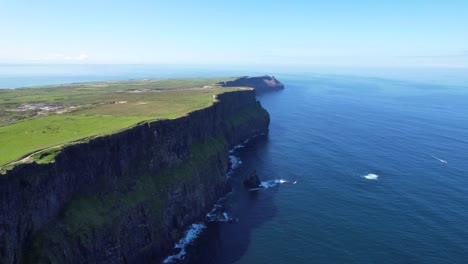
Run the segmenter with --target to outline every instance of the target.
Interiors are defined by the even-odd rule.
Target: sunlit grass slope
[[[180,117],[192,111],[210,106],[214,102],[213,95],[238,89],[240,88],[221,88],[215,85],[219,81],[229,80],[228,78],[216,79],[204,79],[143,80],[117,82],[86,83],[66,85],[8,90],[0,90],[0,166],[7,164],[40,150],[89,137],[103,135],[127,128],[142,121]]]

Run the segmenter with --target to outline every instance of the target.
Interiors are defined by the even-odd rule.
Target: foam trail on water
[[[371,173],[368,174],[364,176],[363,177],[369,180],[377,180],[379,177],[379,175]]]
[[[262,181],[260,185],[262,187],[266,189],[269,188],[273,187],[279,184],[287,183],[290,182],[284,179],[276,179],[274,180]],[[250,189],[253,190],[257,190],[262,188],[257,188],[255,189]]]
[[[441,162],[442,163],[446,164],[449,163],[445,160],[439,158],[433,155],[428,154],[428,155]]]
[[[185,237],[181,238],[174,248],[180,249],[181,250],[178,254],[172,255],[166,258],[163,262],[164,263],[172,263],[177,260],[181,260],[185,258],[186,253],[185,249],[187,245],[188,245],[197,238],[200,233],[206,228],[206,225],[202,223],[195,223],[190,226],[190,227],[186,232]]]

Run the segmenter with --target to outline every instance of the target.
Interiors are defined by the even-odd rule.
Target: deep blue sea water
[[[262,104],[271,114],[271,129],[269,137],[256,140],[237,153],[243,162],[234,176],[235,189],[225,206],[228,214],[239,219],[238,223],[210,223],[191,253],[195,263],[468,263],[468,87],[436,85],[372,78],[333,76],[312,76],[284,75],[279,77],[287,87],[284,91],[259,96]],[[271,188],[255,192],[244,191],[241,182],[255,168],[261,180],[282,179],[289,181]]]
[[[271,116],[270,135],[253,140],[233,153],[242,161],[231,178],[235,190],[221,203],[223,212],[239,221],[232,223],[211,221],[187,251],[190,263],[468,263],[468,81],[442,79],[437,82],[407,80],[320,74],[279,74],[275,76],[285,84],[286,90],[259,96],[260,100]],[[29,73],[23,73],[23,69],[4,66],[0,72],[0,87],[11,87],[69,82],[133,78],[226,75],[226,72],[217,72],[131,66],[112,68],[78,66],[66,69],[59,75],[56,70],[28,68]],[[262,181],[287,180],[260,191],[247,191],[242,186],[242,181],[255,168]]]

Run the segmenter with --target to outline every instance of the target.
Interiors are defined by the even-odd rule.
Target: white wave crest
[[[379,175],[371,173],[368,174],[364,176],[363,177],[369,180],[377,180],[379,177]]]
[[[221,212],[223,207],[218,203],[216,204],[215,204],[212,210],[206,214],[206,216],[209,222],[213,222],[223,220],[223,217],[220,217],[220,212]]]
[[[206,225],[202,223],[195,223],[190,226],[190,227],[186,232],[185,237],[181,238],[178,243],[177,242],[174,248],[182,249],[181,250],[178,254],[177,254],[169,256],[162,262],[165,263],[171,263],[177,260],[181,260],[185,258],[186,253],[185,249],[187,245],[189,245],[192,241],[196,239],[201,232],[206,228]]]
[[[229,149],[229,153],[232,154],[233,153],[238,149],[245,147],[243,144],[241,144],[234,146],[230,151]]]
[[[229,155],[230,163],[231,167],[227,173],[226,176],[226,178],[231,178],[234,173],[234,170],[238,168],[242,163],[242,161],[237,156],[233,155]]]
[[[233,217],[232,217],[226,212],[222,211],[222,206],[218,206],[220,205],[214,207],[213,210],[208,213],[207,214],[206,216],[209,222],[237,222],[237,219]]]
[[[231,169],[235,169],[239,167],[242,163],[241,159],[233,155],[229,155],[229,157],[231,164]]]
[[[234,218],[229,216],[227,212],[223,211],[225,210],[223,205],[228,198],[229,198],[232,193],[233,192],[228,192],[225,196],[221,197],[213,207],[211,211],[206,214],[206,219],[207,217],[208,222],[231,222],[235,220],[237,221],[238,220]]]

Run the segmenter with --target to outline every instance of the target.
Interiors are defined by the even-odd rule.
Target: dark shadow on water
[[[238,219],[236,223],[216,222],[208,223],[205,230],[196,241],[195,244],[187,248],[187,263],[202,263],[206,264],[223,263],[233,263],[239,260],[246,252],[250,243],[252,230],[275,216],[277,210],[273,202],[273,197],[278,188],[274,188],[256,191],[250,191],[245,189],[243,185],[243,181],[255,168],[261,180],[269,179],[266,173],[267,162],[262,160],[261,155],[268,147],[268,137],[262,137],[251,141],[236,154],[242,159],[242,165],[236,171],[232,178],[233,193],[224,206],[229,215]]]

